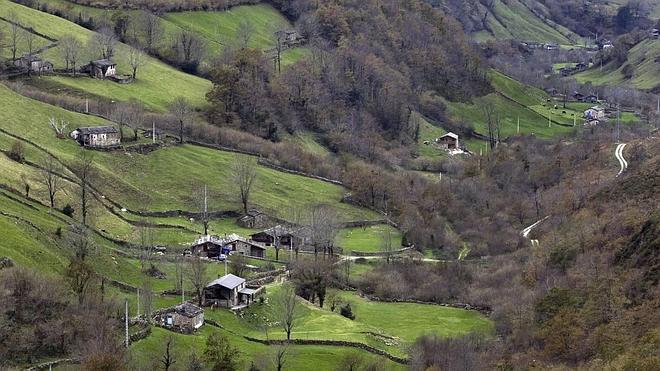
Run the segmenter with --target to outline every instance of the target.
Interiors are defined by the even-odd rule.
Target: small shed
[[[121,142],[120,132],[114,126],[99,126],[97,127],[81,127],[76,129],[70,133],[70,137],[77,141],[81,145],[86,147],[103,148],[109,148],[119,146]]]
[[[156,314],[155,322],[164,327],[185,333],[192,333],[201,327],[204,323],[204,310],[201,308],[189,302],[184,302],[184,303],[173,307],[167,308]]]
[[[440,145],[441,147],[449,150],[454,149],[458,149],[459,147],[459,138],[457,134],[450,132],[449,132],[436,139],[436,143]]]
[[[251,209],[244,215],[238,219],[237,224],[242,227],[246,228],[255,229],[264,228],[270,223],[270,218],[265,214],[255,209]]]

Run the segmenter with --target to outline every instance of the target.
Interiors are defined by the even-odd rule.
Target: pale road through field
[[[618,144],[615,151],[615,156],[619,162],[620,164],[620,169],[617,175],[616,174],[617,177],[623,173],[627,168],[628,167],[628,163],[627,162],[623,156],[623,152],[624,148],[627,145],[624,143],[620,144]]]

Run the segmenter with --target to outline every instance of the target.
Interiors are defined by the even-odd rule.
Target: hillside
[[[627,53],[625,62],[617,68],[613,62],[603,66],[602,72],[598,66],[595,66],[589,70],[575,75],[575,77],[579,82],[584,83],[590,82],[596,85],[628,85],[639,89],[648,90],[660,87],[660,60],[657,59],[660,54],[660,40],[645,39],[630,49]]]
[[[519,0],[505,1],[497,0],[490,2],[488,7],[481,2],[473,1],[460,2],[449,0],[442,1],[452,12],[457,19],[467,25],[474,38],[479,41],[485,41],[491,39],[503,40],[510,39],[521,41],[533,41],[547,43],[556,43],[562,45],[570,45],[579,43],[579,36],[562,26],[554,22],[542,14],[547,13],[543,4],[538,1],[531,2]]]

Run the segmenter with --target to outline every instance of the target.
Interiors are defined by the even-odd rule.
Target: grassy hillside
[[[243,155],[188,145],[164,148],[148,155],[130,154],[114,152],[95,152],[95,161],[103,181],[94,184],[104,195],[130,209],[137,210],[145,206],[145,200],[152,210],[191,210],[190,192],[194,184],[207,184],[211,195],[208,207],[214,210],[235,210],[239,207],[227,170],[234,159]],[[258,166],[258,180],[253,193],[253,203],[266,210],[270,210],[285,218],[290,207],[304,207],[313,203],[323,202],[334,206],[346,220],[378,218],[375,213],[340,202],[345,190],[334,184],[281,172]],[[1,128],[40,145],[66,162],[72,162],[80,148],[73,140],[56,139],[48,125],[48,118],[52,116],[68,120],[72,127],[107,124],[103,119],[73,113],[20,96],[4,87],[0,87],[0,100],[7,109],[0,112]],[[246,158],[252,162],[257,158]]]
[[[509,39],[545,42],[553,42],[566,45],[575,44],[578,36],[564,27],[554,23],[550,24],[539,18],[525,6],[523,1],[519,0],[504,1],[498,0],[493,1],[493,8],[487,10],[486,22],[490,30],[481,31],[472,35],[478,40],[483,41],[489,39]]]
[[[595,67],[589,70],[575,75],[575,78],[582,83],[590,82],[596,85],[619,85],[623,84],[632,86],[641,89],[651,89],[660,85],[660,64],[656,60],[660,54],[660,40],[646,39],[629,50],[626,62],[617,68],[611,64],[605,65],[602,71]],[[623,71],[627,65],[632,66],[632,77],[628,79],[624,76]]]
[[[120,101],[132,99],[138,99],[150,108],[155,110],[164,111],[169,103],[177,96],[184,96],[194,104],[199,106],[205,103],[205,93],[210,89],[211,83],[204,79],[181,72],[153,58],[147,57],[144,66],[138,70],[138,78],[134,83],[122,85],[107,81],[87,78],[53,77],[43,77],[43,79],[58,83],[65,87],[76,89],[94,95],[100,95],[111,99]],[[85,44],[94,33],[86,29],[64,19],[4,0],[0,0],[0,16],[6,17],[11,12],[16,14],[21,24],[32,27],[39,32],[54,38],[59,39],[66,35],[73,35]],[[118,64],[118,72],[124,74],[131,73],[127,58],[130,47],[123,44],[117,44],[115,60]],[[59,68],[65,67],[58,47],[50,49],[43,56],[54,62],[55,66]],[[84,60],[94,58],[90,54]]]

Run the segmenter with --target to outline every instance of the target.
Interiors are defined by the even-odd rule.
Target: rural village
[[[351,370],[660,370],[659,271],[660,231],[660,3],[642,0],[573,2],[562,0],[261,1],[225,0],[0,0],[0,370],[139,370]]]

